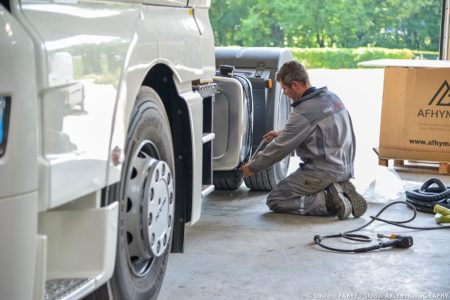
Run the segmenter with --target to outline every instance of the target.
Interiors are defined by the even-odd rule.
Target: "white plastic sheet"
[[[400,177],[395,170],[380,166],[375,166],[368,172],[361,172],[354,182],[354,183],[358,191],[366,198],[369,203],[387,203],[391,201],[397,201],[405,199],[404,193],[406,188]]]

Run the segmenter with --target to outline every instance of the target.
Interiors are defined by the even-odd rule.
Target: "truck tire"
[[[234,178],[214,178],[213,181],[215,188],[225,190],[235,190],[239,188],[242,184],[244,180],[242,177],[238,177]]]
[[[266,191],[270,191],[282,180],[286,177],[287,172],[289,164],[290,157],[288,155],[286,158],[272,166],[267,169],[261,171],[248,177],[244,178],[245,185],[249,188],[253,190]]]
[[[111,197],[120,201],[118,229],[118,238],[115,269],[114,274],[108,285],[114,299],[126,299],[141,300],[156,299],[161,287],[167,264],[171,244],[174,218],[175,194],[174,152],[169,122],[162,102],[156,91],[144,85],[139,92],[130,121],[127,137],[125,160],[122,172],[122,180],[115,196],[113,192]]]
[[[244,178],[245,185],[249,188],[253,190],[268,191],[272,190],[278,183],[286,177],[288,170],[290,158],[290,154],[287,157],[266,169],[259,172],[248,177]],[[278,130],[283,128],[287,120],[290,110],[290,101],[285,95],[281,94],[277,107],[275,108],[276,112],[270,116],[265,116],[268,118],[272,118],[274,126],[274,130]]]

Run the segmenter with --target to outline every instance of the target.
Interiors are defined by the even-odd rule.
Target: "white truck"
[[[284,49],[218,49],[215,57],[212,29],[208,18],[209,0],[0,0],[0,299],[77,299],[85,297],[121,299],[155,299],[162,284],[169,252],[182,252],[186,224],[194,224],[200,217],[202,199],[216,187],[230,189],[238,188],[243,180],[238,167],[246,162],[258,145],[263,132],[283,126],[289,110],[289,102],[274,79],[275,71],[292,56]],[[288,159],[244,181],[252,189],[269,190],[286,175]],[[216,74],[216,65],[234,65],[235,69],[225,66]]]

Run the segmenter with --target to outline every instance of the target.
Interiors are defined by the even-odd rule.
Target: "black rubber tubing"
[[[442,181],[437,178],[430,178],[418,189],[409,190],[405,191],[406,197],[410,199],[415,200],[431,202],[436,202],[445,199],[450,198],[450,187],[446,187]],[[437,187],[432,187],[433,183],[437,185]]]

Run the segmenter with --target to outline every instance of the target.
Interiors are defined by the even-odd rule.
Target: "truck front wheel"
[[[127,136],[126,153],[118,195],[113,196],[120,201],[118,232],[118,240],[114,275],[109,283],[114,299],[156,299],[162,283],[169,255],[173,229],[175,200],[175,183],[173,145],[169,122],[162,101],[156,92],[148,87],[142,87],[137,98],[131,118]]]

